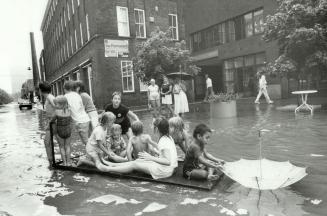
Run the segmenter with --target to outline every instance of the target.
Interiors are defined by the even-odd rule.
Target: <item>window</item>
[[[148,86],[147,83],[143,82],[140,80],[139,81],[140,87],[140,91],[143,92],[147,91],[148,90]]]
[[[245,15],[244,14],[245,26],[245,33],[246,37],[249,37],[253,35],[253,20],[252,13],[250,13]]]
[[[70,14],[69,3],[67,1],[67,8],[68,20],[70,20]]]
[[[78,50],[78,46],[77,37],[77,33],[76,29],[74,30],[75,40],[76,50]]]
[[[71,0],[72,8],[72,14],[74,14],[74,0]]]
[[[78,6],[80,5],[80,0],[77,0]]]
[[[82,23],[80,23],[80,29],[81,41],[82,46],[83,44],[83,36]]]
[[[90,36],[89,23],[88,14],[86,14],[86,24],[87,36],[87,40],[91,39],[90,38]]]
[[[254,14],[253,18],[254,20],[254,30],[255,34],[258,34],[263,32],[264,31],[263,16],[263,10],[257,10],[259,11],[255,11]]]
[[[229,42],[234,41],[235,41],[235,24],[233,20],[231,20],[227,22],[228,26],[228,40]]]
[[[218,31],[219,43],[221,44],[225,44],[226,42],[226,34],[225,27],[225,23],[222,23],[218,25]]]
[[[146,37],[146,33],[145,18],[144,10],[138,9],[134,9],[135,22],[136,30],[136,37],[139,38],[144,38]]]
[[[66,28],[66,16],[65,11],[63,12],[64,18],[64,24]]]
[[[169,27],[171,31],[172,37],[174,40],[178,40],[179,39],[178,28],[178,22],[177,15],[175,14],[171,14],[167,15],[169,16]]]
[[[129,37],[130,35],[129,25],[128,12],[128,8],[124,7],[117,6],[116,8],[117,14],[117,19],[118,31],[118,35],[124,37]]]
[[[60,20],[61,18],[61,22],[62,32],[64,31],[63,20],[61,16]]]
[[[121,66],[122,80],[122,84],[123,92],[134,92],[134,79],[133,74],[132,61],[121,61]]]
[[[67,39],[66,41],[67,53],[67,59],[70,55],[69,48],[69,44]]]
[[[70,34],[71,46],[71,53],[73,54],[74,53],[73,44],[73,40],[71,35]]]

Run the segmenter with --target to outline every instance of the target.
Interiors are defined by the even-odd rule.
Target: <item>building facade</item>
[[[186,34],[192,54],[198,66],[202,67],[202,75],[195,78],[195,97],[199,99],[204,97],[205,91],[205,83],[203,74],[207,73],[212,79],[215,92],[237,92],[246,97],[253,96],[257,93],[257,82],[256,73],[263,67],[266,62],[270,62],[276,59],[280,53],[276,42],[266,43],[261,39],[263,31],[264,19],[268,14],[273,14],[277,7],[277,2],[273,0],[205,0],[201,1],[193,0],[188,0],[185,9],[185,18]],[[283,91],[283,87],[281,79],[277,77],[268,77],[268,90],[272,98],[281,98]]]
[[[44,46],[43,56],[45,75],[45,79],[52,84],[54,94],[63,94],[63,84],[65,80],[82,80],[98,108],[103,108],[103,106],[111,101],[111,94],[115,91],[122,91],[124,103],[133,106],[147,104],[146,93],[147,86],[137,79],[133,70],[132,58],[136,56],[136,48],[138,44],[145,41],[153,30],[158,27],[162,30],[172,29],[172,35],[174,39],[179,40],[183,39],[185,34],[182,0],[65,0],[49,0],[42,23],[41,28],[43,34]]]

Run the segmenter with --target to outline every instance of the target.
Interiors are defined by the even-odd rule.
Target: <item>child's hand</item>
[[[153,155],[152,157],[149,153],[145,152],[141,152],[138,154],[139,158],[140,159],[148,161],[152,161]]]

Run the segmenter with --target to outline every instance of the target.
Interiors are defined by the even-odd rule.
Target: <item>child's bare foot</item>
[[[218,180],[219,176],[217,175],[208,175],[207,179],[213,181],[214,180]]]

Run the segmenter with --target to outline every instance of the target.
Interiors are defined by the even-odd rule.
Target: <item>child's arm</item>
[[[162,152],[162,157],[157,157],[153,156],[146,152],[140,152],[139,155],[139,159],[142,159],[148,161],[153,161],[160,164],[168,166],[171,164],[171,160],[170,156],[169,151],[168,149],[163,149]]]
[[[221,167],[214,164],[209,160],[208,160],[204,157],[202,155],[200,156],[199,157],[199,162],[205,165],[205,166],[213,168],[218,169]]]
[[[187,132],[184,130],[183,131],[183,138],[184,142],[183,147],[182,149],[185,154],[186,152],[188,147],[191,141],[191,139]]]
[[[131,137],[128,142],[126,149],[126,152],[128,160],[131,161],[133,160],[132,155],[133,146],[132,145],[132,141],[133,137]]]
[[[109,149],[104,148],[106,147],[104,146],[102,141],[101,140],[97,140],[98,145],[103,152],[105,153],[109,156],[111,156],[111,153],[107,150]]]
[[[56,109],[59,107],[54,103],[54,99],[48,96],[46,99],[47,100],[48,100],[51,105]]]
[[[127,116],[130,118],[128,119],[133,119],[135,121],[139,121],[139,119],[137,115],[133,112],[132,111],[128,111]]]
[[[150,135],[147,135],[147,143],[151,145],[156,149],[158,149],[157,143],[152,140]]]
[[[204,149],[204,156],[208,159],[214,162],[216,162],[220,164],[224,164],[224,161],[215,157],[206,151],[206,149]]]

